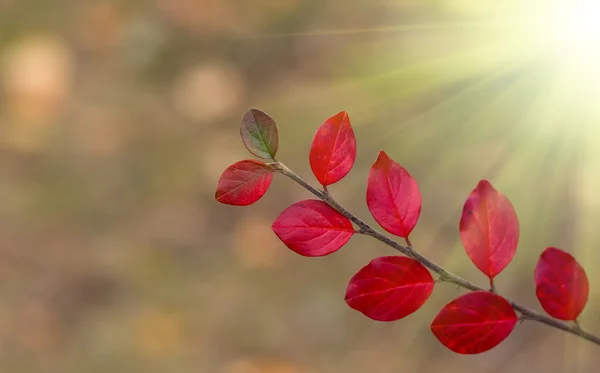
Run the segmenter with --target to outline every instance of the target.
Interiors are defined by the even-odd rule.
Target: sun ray
[[[372,34],[384,34],[423,31],[442,31],[456,29],[468,29],[472,31],[478,28],[487,30],[494,21],[493,19],[485,19],[483,20],[442,21],[436,22],[400,24],[373,27],[336,29],[311,30],[295,32],[279,33],[250,34],[237,35],[232,38],[240,40],[265,39],[289,38],[302,37],[317,37],[340,36],[356,36]],[[503,19],[501,23],[507,22]]]
[[[385,132],[373,138],[369,141],[369,145],[383,141],[394,141],[393,135],[398,135],[398,132],[405,129],[413,124],[419,123],[425,117],[439,111],[448,109],[458,101],[472,94],[478,90],[483,88],[487,85],[496,81],[514,67],[505,67],[498,71],[494,71],[473,80],[465,87],[461,87],[452,93],[443,95],[440,100],[418,112],[411,117],[405,120],[399,125],[389,129]]]
[[[496,173],[501,177],[496,180],[502,185],[509,185],[508,182],[513,185],[512,189],[518,190],[522,190],[522,186],[514,186],[517,180],[521,180],[519,184],[528,177],[531,178],[531,170],[540,169],[536,164],[544,163],[545,153],[539,147],[546,148],[546,152],[549,153],[553,151],[551,146],[546,142],[538,143],[538,146],[524,146],[517,141],[521,136],[522,131],[517,131],[524,125],[530,124],[531,119],[537,117],[543,112],[547,110],[547,106],[553,94],[552,90],[547,91],[547,86],[543,84],[538,86],[537,91],[546,93],[535,96],[535,101],[531,105],[521,102],[521,107],[525,114],[518,118],[519,111],[513,112],[514,121],[512,133],[504,142],[504,150],[500,158],[504,168],[512,171],[509,173],[498,169]],[[453,250],[449,250],[444,261],[453,261],[458,255],[462,248],[457,240]],[[447,223],[440,225],[441,233],[448,226],[455,226],[456,216],[449,213],[445,219]],[[525,221],[529,219],[531,213],[520,211],[520,218]],[[533,200],[540,200],[539,192],[535,192],[537,197]],[[545,180],[540,177],[537,182],[542,182]],[[533,186],[527,190],[536,190]],[[534,213],[538,213],[537,209],[534,207]],[[449,266],[457,263],[447,263]],[[516,173],[520,168],[521,174]],[[545,200],[539,203],[548,203]],[[521,198],[524,200],[531,197]],[[510,103],[506,105],[510,108]],[[520,167],[515,167],[515,165],[520,165]],[[433,241],[432,245],[437,245]],[[444,240],[441,236],[439,239]],[[436,236],[440,236],[439,232]],[[449,209],[452,211],[456,209]]]

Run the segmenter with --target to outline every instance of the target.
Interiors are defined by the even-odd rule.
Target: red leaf
[[[386,231],[401,237],[407,238],[415,226],[419,217],[422,205],[422,198],[417,183],[403,167],[389,158],[385,152],[380,151],[377,159],[369,172],[366,197],[368,208],[375,219]]]
[[[220,177],[215,195],[216,200],[222,203],[231,205],[244,206],[252,204],[261,198],[267,191],[272,181],[273,175],[273,169],[263,162],[255,160],[243,160],[228,167]]]
[[[443,307],[431,323],[431,330],[438,340],[452,351],[462,354],[478,354],[489,350],[496,346],[508,337],[514,328],[518,319],[513,307],[503,298],[493,293],[484,291],[476,291],[460,296]]]
[[[272,225],[273,230],[286,246],[300,255],[312,257],[329,255],[339,249],[355,234],[351,221],[342,215],[323,201],[309,199],[295,203],[282,212]]]
[[[588,279],[584,270],[572,255],[557,248],[552,247],[548,247],[542,253],[535,270],[536,295],[545,311],[551,316],[563,320],[575,320],[579,315],[587,303],[589,291],[589,286]]]
[[[494,277],[500,273],[510,262],[516,253],[519,237],[519,225],[516,213],[511,203],[506,196],[496,191],[488,181],[481,180],[465,202],[460,223],[460,237],[468,256],[481,271],[489,277],[492,283]]]
[[[380,321],[393,321],[403,318],[419,309],[426,301],[433,291],[434,281],[429,271],[419,262],[411,258],[399,256],[388,256],[374,259],[352,277],[346,291],[345,300],[350,307],[362,313],[372,319]]]
[[[324,186],[333,184],[345,177],[351,169],[354,163],[356,156],[356,142],[353,130],[347,113],[342,111],[324,122],[317,131],[312,142],[309,158],[311,168],[318,181]]]

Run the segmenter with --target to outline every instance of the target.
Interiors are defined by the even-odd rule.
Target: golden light
[[[600,2],[593,0],[570,0],[551,2],[546,6],[538,25],[537,31],[547,47],[563,60],[580,65],[587,65],[596,68],[600,58]]]
[[[576,122],[578,127],[600,134],[600,113],[591,114],[598,106],[596,101],[600,94],[600,1],[592,0],[533,0],[516,11],[516,17],[503,23],[507,42],[512,45],[519,45],[520,49],[513,48],[512,55],[515,59],[521,56],[532,56],[532,71],[536,70],[533,65],[554,73],[543,78],[548,87],[547,94],[554,98],[547,99],[544,105],[546,112],[555,111],[553,116],[557,117],[567,112],[588,111],[589,115],[587,119],[569,120],[568,128],[572,128]],[[565,125],[559,125],[553,129],[549,126],[544,126],[544,131],[559,134],[566,130]],[[494,39],[497,46],[502,38]]]

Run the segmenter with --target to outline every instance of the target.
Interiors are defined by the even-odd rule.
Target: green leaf
[[[254,108],[250,108],[243,117],[240,133],[244,144],[251,154],[264,159],[273,159],[278,149],[278,130],[275,121],[267,113]]]

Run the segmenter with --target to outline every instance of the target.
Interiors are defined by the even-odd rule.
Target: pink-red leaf
[[[422,197],[416,182],[407,170],[389,158],[385,152],[381,150],[369,173],[367,185],[366,202],[371,213],[377,222],[388,232],[401,237],[407,238],[415,226],[420,215],[422,204]]]
[[[309,159],[311,168],[318,181],[324,186],[330,185],[342,179],[351,169],[354,163],[356,156],[356,142],[354,134],[348,115],[344,110],[325,121],[316,132],[310,150]]]
[[[312,257],[328,255],[340,249],[354,235],[354,229],[350,220],[342,215],[323,201],[309,199],[295,203],[282,212],[272,225],[273,230],[286,246],[300,255]]]
[[[345,300],[350,307],[362,313],[372,319],[380,321],[393,321],[403,318],[419,309],[426,301],[433,291],[434,281],[429,271],[419,262],[411,258],[399,256],[388,256],[376,258],[354,275],[350,281],[346,291]]]
[[[243,118],[240,130],[240,134],[243,142],[249,152],[258,157],[265,159],[273,159],[278,149],[278,129],[274,120],[266,113],[257,109],[253,108],[246,112]]]
[[[267,191],[272,181],[273,175],[273,169],[263,162],[255,160],[242,160],[228,167],[220,177],[215,195],[216,200],[222,203],[231,205],[244,206],[252,204],[261,198]]]
[[[542,253],[536,267],[534,275],[536,286],[536,294],[543,308],[550,316],[564,320],[575,320],[583,310],[587,302],[589,293],[589,285],[587,276],[584,269],[575,259],[571,254],[554,247],[548,247]]]
[[[477,291],[460,296],[443,307],[431,323],[431,331],[441,343],[452,351],[462,354],[478,354],[492,349],[508,337],[514,328],[518,319],[513,307],[503,298],[491,292]]]
[[[515,255],[519,238],[519,223],[515,210],[507,197],[495,190],[487,180],[481,180],[469,196],[464,205],[460,222],[460,237],[468,256],[479,269],[490,278],[490,282],[508,265]]]

